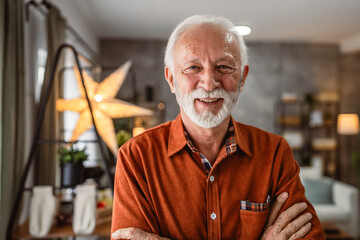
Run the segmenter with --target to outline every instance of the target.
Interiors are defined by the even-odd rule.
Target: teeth
[[[209,103],[215,102],[219,99],[201,99],[199,100],[207,103]]]

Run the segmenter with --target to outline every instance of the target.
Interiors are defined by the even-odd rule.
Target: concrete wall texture
[[[271,132],[280,133],[275,124],[276,112],[276,102],[280,99],[283,92],[293,92],[301,96],[307,93],[316,93],[322,91],[329,91],[338,92],[340,96],[340,113],[355,113],[360,114],[360,104],[358,92],[360,88],[360,53],[346,54],[340,53],[339,46],[326,44],[293,42],[247,42],[248,48],[250,72],[245,84],[244,90],[240,95],[238,103],[232,114],[235,119],[241,122],[258,127]],[[175,97],[171,92],[164,76],[164,69],[163,59],[166,40],[112,39],[101,39],[100,44],[100,63],[104,67],[103,78],[129,59],[133,62],[132,68],[136,76],[136,87],[140,101],[144,100],[146,86],[152,86],[154,90],[154,97],[156,101],[162,101],[166,103],[165,121],[175,118],[179,112],[179,108],[176,102]],[[341,170],[341,180],[351,183],[356,184],[357,178],[355,171],[351,170],[350,160],[345,160],[341,154],[340,166]],[[133,95],[132,81],[134,76],[130,74],[117,96],[122,99],[131,99]],[[349,153],[349,146],[344,146],[343,136],[340,140],[340,153]],[[360,149],[360,142],[357,137],[352,137],[352,149]]]
[[[342,97],[342,108],[346,111],[360,113],[360,104],[356,99],[356,89],[352,86],[360,84],[358,80],[360,65],[359,55],[344,55],[340,54],[338,45],[299,43],[265,42],[248,42],[250,72],[246,81],[244,90],[240,95],[238,104],[233,112],[233,116],[236,120],[259,127],[267,131],[276,132],[274,120],[275,104],[283,92],[295,92],[301,96],[308,92],[315,93],[321,91],[335,91],[340,93]],[[133,69],[136,75],[136,87],[140,100],[144,97],[145,86],[150,86],[154,87],[154,95],[156,100],[163,100],[166,104],[166,120],[174,119],[179,112],[175,97],[170,91],[163,74],[163,55],[166,41],[158,40],[114,39],[102,39],[100,43],[100,64],[105,67],[104,75],[108,74],[118,66],[130,59],[133,63]],[[120,91],[118,97],[128,99],[132,97],[132,84],[129,76]]]
[[[238,103],[232,114],[235,119],[241,122],[258,127],[271,132],[279,133],[275,125],[276,111],[276,102],[280,99],[283,92],[293,92],[301,96],[307,93],[316,93],[322,91],[331,91],[338,92],[340,96],[340,113],[355,113],[360,114],[360,97],[358,93],[360,86],[360,53],[348,54],[341,54],[338,45],[308,43],[272,42],[248,42],[248,47],[250,71],[243,91],[240,95]],[[133,62],[133,69],[136,75],[136,87],[140,100],[144,100],[146,86],[152,86],[154,90],[154,97],[156,101],[162,101],[166,103],[166,109],[165,120],[173,120],[179,112],[179,108],[176,102],[175,97],[170,91],[169,87],[164,77],[163,68],[163,59],[166,40],[114,39],[102,39],[100,43],[100,64],[104,66],[103,77],[129,59]],[[357,177],[355,171],[350,168],[350,159],[346,160],[341,154],[340,160],[341,180],[356,185]],[[133,94],[132,78],[128,77],[120,91],[117,97],[130,100]],[[340,141],[340,154],[349,153],[349,146],[345,146],[341,136]],[[352,149],[360,149],[360,142],[357,137],[351,138]],[[350,154],[346,154],[348,159]]]

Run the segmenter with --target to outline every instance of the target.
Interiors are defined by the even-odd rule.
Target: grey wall
[[[360,116],[360,96],[359,92],[360,88],[360,53],[355,53],[351,54],[343,54],[341,57],[340,67],[339,82],[339,86],[341,97],[341,104],[340,108],[342,113],[356,113]],[[340,160],[340,171],[342,178],[341,180],[346,182],[351,183],[356,186],[360,186],[360,178],[359,174],[355,171],[350,162],[351,158],[351,154],[355,151],[360,152],[360,139],[359,135],[355,136],[340,136]]]
[[[341,57],[340,71],[339,82],[339,87],[341,95],[341,109],[343,113],[356,113],[360,114],[360,97],[359,93],[360,87],[360,53],[354,53],[352,54],[343,54]]]
[[[300,95],[322,91],[334,91],[340,93],[340,112],[345,113],[355,113],[360,114],[360,97],[358,93],[360,86],[360,53],[354,54],[340,54],[338,45],[299,43],[264,42],[248,42],[250,72],[245,84],[244,91],[240,94],[239,101],[233,113],[235,119],[244,123],[256,126],[268,131],[276,132],[275,121],[275,105],[283,92],[294,92]],[[110,67],[105,69],[104,75],[108,74],[117,67],[129,59],[133,60],[133,66],[137,79],[137,89],[140,96],[140,100],[144,98],[144,89],[147,84],[155,87],[155,98],[166,102],[166,115],[165,120],[170,120],[175,118],[179,111],[175,98],[170,91],[163,74],[163,52],[167,41],[155,40],[115,39],[102,39],[100,43],[100,59],[101,65]],[[341,180],[355,185],[357,180],[355,172],[350,166],[349,154],[346,156],[341,155]],[[357,137],[351,137],[351,148],[345,144],[342,136],[340,144],[340,153],[344,154],[355,149],[360,149],[360,143]],[[128,78],[119,93],[118,97],[125,99],[131,98],[132,94],[131,78]]]
[[[240,96],[240,100],[236,109],[232,115],[238,120],[251,125],[254,125],[269,131],[274,132],[275,106],[277,100],[281,98],[281,93],[286,92],[295,92],[301,96],[308,92],[329,91],[337,91],[337,86],[339,71],[339,51],[337,46],[331,45],[326,45],[295,43],[248,43],[250,72],[243,92]]]
[[[275,102],[280,98],[282,91],[295,92],[301,95],[308,92],[316,92],[322,90],[337,91],[339,75],[339,50],[337,45],[331,45],[292,43],[254,43],[248,43],[250,72],[237,106],[233,113],[234,118],[245,123],[257,126],[269,131],[275,131],[274,124],[274,114]],[[167,106],[166,111],[166,121],[175,118],[179,111],[175,98],[171,93],[163,75],[163,52],[166,42],[159,40],[109,39],[102,39],[100,43],[100,64],[111,68],[105,68],[105,75],[128,59],[132,60],[137,79],[137,87],[140,97],[144,97],[144,86],[149,85],[155,86],[155,95],[158,100],[164,100]],[[120,98],[128,99],[132,97],[131,79],[128,78],[119,93]]]

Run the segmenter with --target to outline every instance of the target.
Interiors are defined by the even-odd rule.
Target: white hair
[[[167,43],[164,60],[165,65],[169,67],[172,71],[174,70],[173,57],[173,53],[174,47],[180,35],[188,29],[194,26],[204,24],[206,23],[220,26],[234,35],[234,37],[238,40],[240,48],[241,66],[241,72],[248,63],[247,49],[244,41],[242,36],[236,31],[235,26],[231,21],[226,18],[217,16],[209,15],[195,15],[190,17],[189,17],[179,23],[170,36]]]

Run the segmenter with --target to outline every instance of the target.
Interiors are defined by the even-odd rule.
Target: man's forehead
[[[213,60],[216,62],[233,62],[237,60],[237,56],[228,52],[217,52],[217,55],[213,57],[212,61]],[[195,51],[194,52],[193,54],[188,52],[182,56],[183,60],[187,61],[188,62],[199,63],[203,61],[205,59],[203,59],[197,55]]]
[[[237,39],[234,34],[225,29],[221,26],[210,24],[202,24],[191,27],[182,33],[179,37],[174,47],[174,52],[177,52],[177,50],[182,51],[182,49],[186,49],[194,53],[198,50],[205,49],[209,51],[212,49],[218,50],[219,57],[224,57],[228,56],[230,52],[233,57],[237,57],[240,53],[239,43]]]

